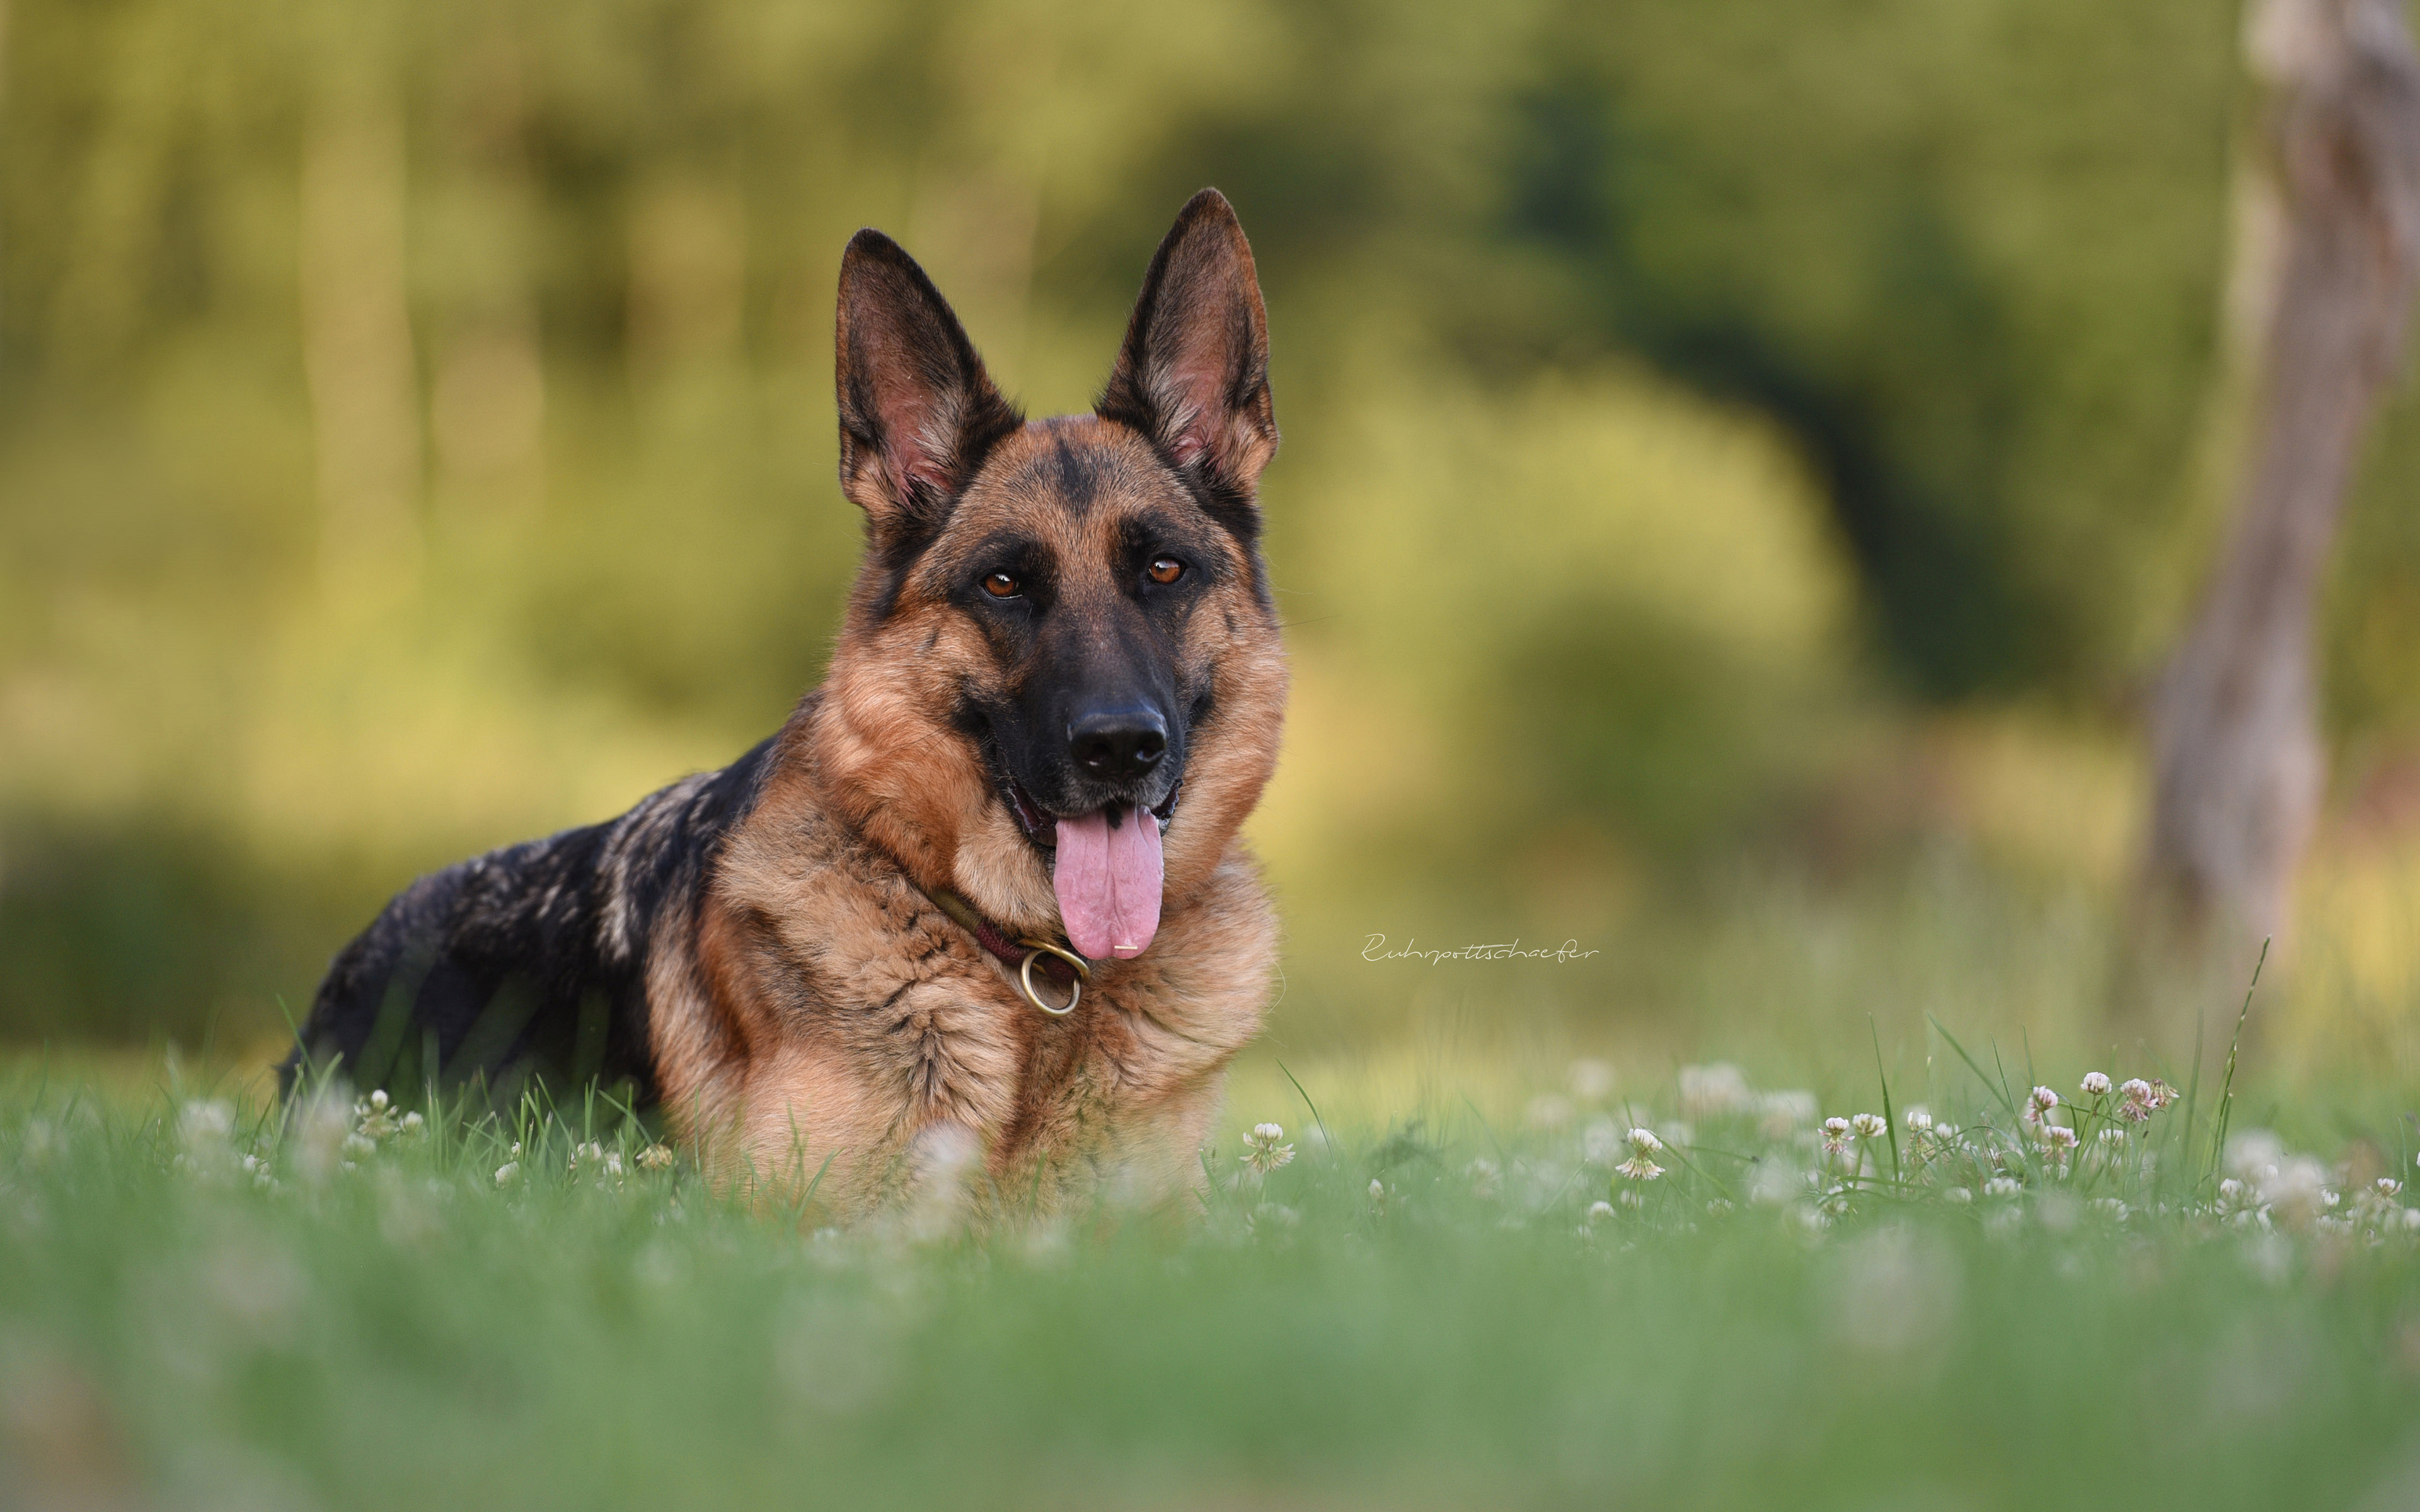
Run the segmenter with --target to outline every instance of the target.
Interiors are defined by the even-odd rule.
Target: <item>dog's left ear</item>
[[[1101,418],[1127,424],[1151,437],[1172,463],[1201,479],[1214,495],[1249,502],[1259,476],[1280,443],[1267,380],[1266,318],[1251,251],[1232,206],[1216,189],[1204,189],[1186,205],[1151,263],[1116,364],[1094,409]]]

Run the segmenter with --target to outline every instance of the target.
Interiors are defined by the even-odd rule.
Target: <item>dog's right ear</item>
[[[853,236],[843,257],[836,320],[836,394],[840,431],[839,476],[844,493],[864,510],[876,540],[892,543],[936,532],[993,444],[1022,425],[1022,417],[996,390],[957,318],[921,268],[892,239],[869,227]]]

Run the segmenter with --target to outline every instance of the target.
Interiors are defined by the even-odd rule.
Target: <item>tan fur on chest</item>
[[[1094,1191],[1147,1201],[1193,1184],[1227,1064],[1259,1028],[1276,964],[1277,926],[1252,864],[1238,845],[1167,918],[1150,954],[1132,961],[1098,963],[1077,1012],[1050,1019],[1023,999],[1008,972],[890,863],[846,837],[814,804],[808,782],[781,783],[733,840],[706,900],[694,954],[663,949],[653,982],[665,1108],[677,1133],[702,1151],[720,1179],[792,1192],[820,1175],[816,1197],[843,1213],[866,1211],[914,1180],[918,1139],[940,1129],[971,1135],[995,1201],[1048,1208]]]

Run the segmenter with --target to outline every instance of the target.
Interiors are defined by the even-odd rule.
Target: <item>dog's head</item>
[[[1279,444],[1267,380],[1266,322],[1249,246],[1227,200],[1207,189],[1187,205],[1152,261],[1113,369],[1093,413],[1026,423],[993,385],[959,322],[923,272],[891,239],[867,229],[850,241],[843,264],[836,324],[842,489],[864,511],[869,542],[814,728],[817,767],[832,801],[926,888],[953,887],[1010,928],[1044,933],[1062,922],[1077,949],[1094,958],[1140,954],[1164,905],[1180,906],[1218,865],[1272,769],[1286,687],[1277,624],[1259,550],[1258,477]]]

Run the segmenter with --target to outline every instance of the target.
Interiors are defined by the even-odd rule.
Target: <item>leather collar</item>
[[[1056,1017],[1071,1012],[1080,1000],[1082,980],[1090,975],[1090,963],[1066,944],[1032,937],[1013,938],[983,916],[963,897],[948,889],[932,889],[924,895],[975,938],[978,944],[1014,974],[1026,999],[1045,1012]],[[1035,991],[1032,979],[1037,970],[1049,984],[1066,996],[1064,1006],[1055,1006]]]

